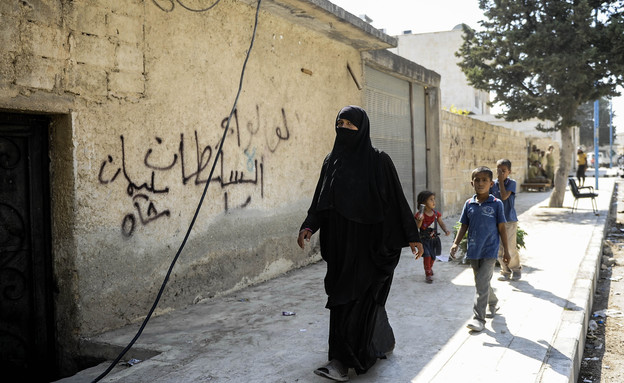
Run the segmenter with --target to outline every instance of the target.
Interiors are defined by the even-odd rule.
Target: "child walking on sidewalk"
[[[478,332],[484,330],[485,317],[493,317],[498,309],[497,306],[498,300],[491,286],[491,280],[498,253],[499,243],[499,237],[503,244],[504,252],[503,259],[505,263],[509,263],[509,255],[505,225],[505,219],[502,202],[488,192],[493,185],[493,172],[488,167],[479,167],[472,171],[472,185],[475,191],[475,195],[466,201],[460,217],[461,226],[450,250],[450,256],[454,258],[456,252],[467,230],[468,233],[467,259],[472,267],[475,281],[476,295],[473,307],[473,320],[469,322],[467,326],[470,330]],[[486,306],[489,306],[489,312],[486,316]]]
[[[426,190],[419,193],[417,200],[419,206],[419,210],[415,215],[416,222],[421,233],[421,241],[424,249],[423,260],[423,265],[425,272],[425,279],[427,283],[432,283],[434,274],[432,268],[437,255],[441,255],[441,245],[437,228],[438,224],[442,229],[447,237],[450,233],[442,219],[442,214],[435,210],[436,204],[435,193]]]
[[[490,194],[499,199],[503,202],[505,219],[506,219],[505,227],[510,258],[507,265],[503,260],[503,256],[504,250],[501,242],[498,253],[498,258],[501,268],[501,274],[498,279],[501,281],[509,281],[510,279],[516,281],[521,279],[521,270],[522,268],[518,249],[516,244],[517,238],[518,219],[515,207],[516,181],[510,178],[512,164],[510,160],[506,159],[500,159],[497,163],[497,178],[490,190]]]

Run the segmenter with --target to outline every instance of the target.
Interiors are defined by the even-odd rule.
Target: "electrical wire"
[[[200,12],[205,12],[211,9],[217,5],[221,0],[217,0],[211,5],[205,8],[198,9],[192,8],[184,4],[181,0],[177,0],[176,2],[182,7],[187,10],[193,12],[202,13]],[[168,0],[170,7],[168,8],[163,7],[157,0],[152,0],[153,4],[155,5],[163,11],[166,12],[171,12],[174,10],[175,6],[175,2],[172,0]]]
[[[182,1],[178,0],[178,4],[182,7],[190,11],[195,12],[204,12],[209,10],[216,6],[220,1],[221,0],[217,0],[216,2],[209,6],[205,8],[201,9],[194,9],[189,7],[185,5]]]
[[[254,44],[258,24],[258,20],[261,0],[258,0],[255,16],[254,25],[251,41],[242,67],[238,89],[232,108],[228,117],[227,123],[213,164],[206,184],[191,222],[183,240],[170,266],[154,302],[141,326],[134,337],[131,341],[104,372],[92,381],[92,383],[98,382],[108,374],[134,344],[139,338],[156,308],[159,302],[174,267],[190,235],[190,233],[195,223],[204,200],[217,163],[221,154],[223,145],[227,135],[232,117],[235,112],[239,97],[241,92],[247,63]]]

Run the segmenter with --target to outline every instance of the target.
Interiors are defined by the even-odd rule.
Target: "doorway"
[[[50,220],[48,135],[49,119],[45,116],[5,113],[0,113],[0,368],[14,376],[20,376],[24,381],[47,382],[57,377],[52,292],[52,263],[50,245]]]

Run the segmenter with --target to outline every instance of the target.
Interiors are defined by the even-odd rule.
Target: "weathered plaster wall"
[[[141,101],[97,108],[78,117],[86,151],[77,150],[79,171],[88,181],[89,189],[79,194],[80,233],[79,248],[91,248],[84,260],[79,290],[83,296],[85,332],[98,331],[104,324],[117,325],[122,321],[131,321],[144,314],[148,303],[152,300],[193,213],[215,157],[223,125],[233,102],[244,57],[252,32],[253,8],[226,2],[208,12],[194,15],[179,8],[168,14],[146,3],[142,27],[128,29],[143,46],[131,61],[142,58],[145,71],[143,93],[131,93]],[[175,269],[160,308],[164,310],[187,305],[195,300],[266,279],[314,260],[309,252],[303,252],[295,246],[294,238],[313,189],[320,164],[333,142],[333,121],[337,105],[360,102],[358,92],[338,92],[334,89],[353,89],[353,84],[343,69],[346,61],[359,64],[358,52],[262,12],[255,46],[248,67],[238,109],[190,242]],[[107,310],[99,310],[102,298],[111,303]],[[312,70],[313,76],[302,73],[301,68]],[[110,279],[119,281],[111,287]]]
[[[441,121],[442,183],[445,211],[446,215],[456,214],[460,213],[465,201],[475,193],[471,185],[471,173],[477,166],[487,166],[491,168],[496,176],[496,161],[503,158],[509,159],[512,163],[512,173],[510,177],[521,183],[525,179],[527,168],[527,141],[524,134],[513,130],[491,125],[467,116],[458,115],[445,111],[441,111]]]
[[[52,235],[57,297],[57,327],[62,343],[141,319],[148,312],[190,222],[206,182],[237,89],[239,77],[252,32],[255,9],[237,1],[223,0],[211,11],[195,13],[178,6],[166,12],[150,1],[71,1],[35,0],[27,2],[0,2],[0,109],[52,114],[51,135]],[[362,103],[361,96],[346,68],[347,61],[356,73],[363,73],[358,50],[261,10],[256,40],[246,71],[243,91],[203,206],[187,244],[174,269],[157,312],[163,312],[218,294],[266,279],[319,259],[314,249],[299,250],[294,240],[312,195],[323,158],[332,147],[334,115],[342,105]]]

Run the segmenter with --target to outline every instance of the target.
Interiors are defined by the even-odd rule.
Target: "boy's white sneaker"
[[[476,319],[472,319],[467,325],[467,329],[468,328],[473,331],[478,332],[482,331],[484,328],[484,323]]]

